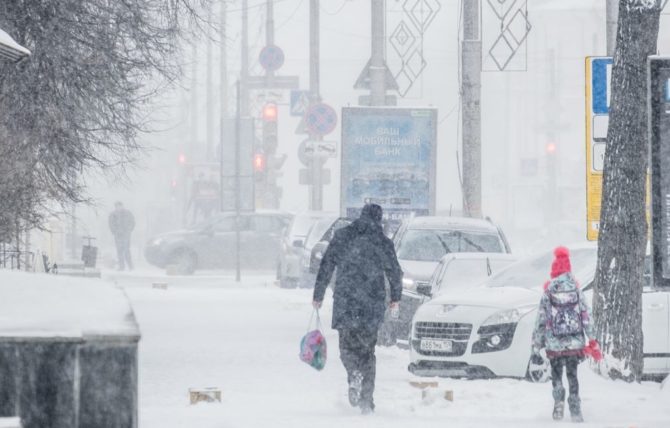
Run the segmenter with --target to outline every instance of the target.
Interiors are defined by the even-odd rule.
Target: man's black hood
[[[382,230],[382,222],[383,212],[381,206],[374,204],[366,204],[362,210],[359,218],[353,222],[354,228],[360,233],[364,233],[370,229],[375,230]]]

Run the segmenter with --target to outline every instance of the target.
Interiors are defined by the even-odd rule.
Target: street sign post
[[[430,215],[435,213],[436,150],[437,132],[437,110],[429,108],[359,107],[342,108],[341,179],[341,215],[356,218],[365,202],[373,201],[384,207],[385,219],[398,220],[411,215]]]
[[[239,206],[240,211],[254,211],[255,207],[254,164],[254,153],[253,149],[254,135],[254,120],[250,118],[241,118],[239,126],[239,159],[235,160],[235,151],[231,148],[236,140],[236,119],[224,119],[223,124],[223,145],[219,148],[220,152],[221,211],[236,211],[236,180],[239,180],[240,193]],[[236,163],[239,163],[239,177],[235,177]]]
[[[609,115],[609,106],[611,92],[610,88],[612,63],[612,57],[586,57],[586,127],[586,191],[587,239],[592,241],[597,240],[600,222],[602,191],[602,179]]]
[[[654,287],[670,287],[670,57],[650,57],[648,61],[648,93],[649,135],[651,154],[651,211],[653,283]]]

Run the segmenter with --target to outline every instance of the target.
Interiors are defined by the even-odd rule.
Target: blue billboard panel
[[[592,86],[592,110],[593,114],[608,114],[609,110],[609,87],[610,80],[607,73],[611,73],[611,69],[613,62],[612,57],[605,57],[601,58],[592,58]]]
[[[432,215],[435,210],[435,178],[437,111],[433,109],[421,108],[415,109],[403,108],[354,107],[342,109],[341,207],[342,216],[356,217],[365,203],[377,203],[383,207],[386,219],[398,220],[411,215]]]

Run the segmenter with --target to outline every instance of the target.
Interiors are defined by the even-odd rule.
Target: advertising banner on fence
[[[343,216],[356,217],[365,203],[377,203],[383,207],[386,220],[400,220],[411,215],[430,215],[435,213],[435,189],[437,122],[437,110],[428,108],[362,107],[348,107],[342,109],[341,180],[341,212]]]

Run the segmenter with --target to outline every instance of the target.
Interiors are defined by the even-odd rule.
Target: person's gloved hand
[[[314,300],[312,303],[313,308],[316,309],[320,309],[322,305],[322,301],[318,301]]]
[[[544,360],[538,349],[533,349],[532,354],[530,359],[532,364],[537,365],[542,365],[544,364]]]
[[[399,303],[397,302],[391,302],[389,306],[389,313],[390,317],[394,319],[398,319],[399,317]]]

